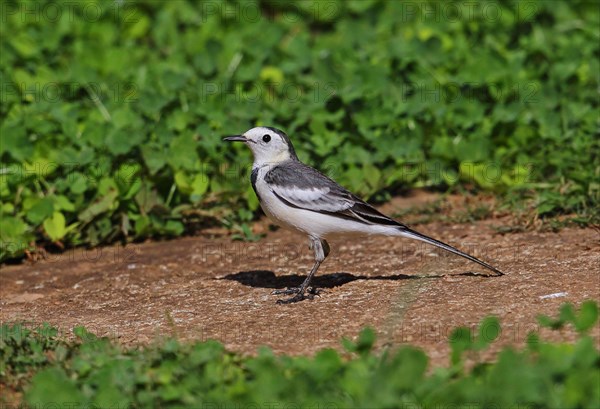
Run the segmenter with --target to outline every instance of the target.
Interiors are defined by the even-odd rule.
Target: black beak
[[[234,142],[236,141],[241,142],[247,142],[248,140],[245,136],[241,135],[232,135],[234,136],[229,136],[224,138],[223,141],[227,141]]]

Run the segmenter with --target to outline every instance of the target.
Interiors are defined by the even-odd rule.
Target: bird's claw
[[[314,293],[309,292],[307,293],[298,293],[292,297],[287,299],[278,299],[275,304],[290,304],[305,300],[307,299],[310,300],[314,299],[314,298],[316,294]]]
[[[286,299],[281,299],[277,300],[276,304],[289,304],[301,301],[307,299],[313,300],[312,299],[320,294],[320,290],[314,287],[310,287],[304,290],[300,287],[290,287],[286,289],[275,290],[270,294],[277,295],[293,295],[293,297]]]
[[[273,295],[292,295],[299,294],[301,291],[301,287],[289,287],[285,289],[280,289],[274,290],[270,293]],[[319,295],[321,291],[321,290],[318,289],[314,287],[308,287],[305,291],[309,294],[314,296],[315,295]]]

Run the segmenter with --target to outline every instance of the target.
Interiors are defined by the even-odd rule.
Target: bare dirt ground
[[[34,326],[47,321],[69,334],[74,326],[83,325],[96,334],[114,338],[126,346],[148,343],[165,336],[176,336],[183,340],[219,339],[231,350],[252,354],[263,344],[279,353],[310,354],[324,347],[339,348],[342,336],[354,337],[363,326],[373,326],[378,334],[378,348],[409,343],[424,347],[435,365],[448,365],[448,339],[451,329],[457,326],[475,327],[483,317],[492,314],[500,318],[503,327],[500,339],[489,352],[490,356],[504,344],[523,345],[528,332],[539,330],[535,316],[541,313],[555,316],[561,303],[600,298],[600,233],[595,229],[566,228],[557,233],[539,231],[499,234],[496,228],[515,222],[509,216],[492,213],[486,220],[459,224],[441,220],[417,226],[417,230],[463,249],[491,263],[507,274],[501,277],[482,277],[468,272],[488,273],[477,265],[461,258],[447,255],[429,246],[405,239],[377,237],[330,242],[332,252],[319,271],[314,284],[323,290],[318,298],[291,305],[277,305],[271,290],[299,284],[314,261],[305,237],[282,230],[270,232],[259,243],[233,242],[224,231],[206,232],[199,236],[174,240],[88,250],[74,249],[35,263],[3,266],[0,273],[1,322],[24,321]],[[426,206],[439,196],[421,192],[406,198],[397,198],[381,209],[389,214],[411,207]],[[444,211],[453,214],[466,204],[459,197],[449,197]],[[566,329],[561,333],[544,334],[552,338],[571,340],[575,334]],[[255,228],[266,230],[267,222],[262,220]],[[596,328],[593,334],[598,340],[600,331]]]

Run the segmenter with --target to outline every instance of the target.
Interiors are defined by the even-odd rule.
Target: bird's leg
[[[307,277],[301,285],[297,288],[290,288],[278,293],[281,294],[295,294],[294,296],[288,299],[281,299],[276,302],[279,304],[286,304],[300,301],[306,298],[305,293],[313,277],[321,264],[329,254],[330,248],[326,241],[318,238],[310,237],[310,248],[314,249],[315,262]],[[309,298],[312,298],[317,293],[315,289],[311,289]]]
[[[271,292],[272,295],[291,295],[298,294],[301,290],[302,285],[295,287],[288,287],[285,289],[278,289]],[[326,241],[322,239],[322,243],[324,251],[325,258],[329,253],[329,247]],[[314,241],[316,240],[309,236],[308,246],[309,250],[315,250]],[[317,257],[315,252],[315,254],[315,260]],[[314,265],[313,268],[314,270]]]

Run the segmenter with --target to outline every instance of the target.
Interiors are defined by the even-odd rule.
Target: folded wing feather
[[[380,224],[396,226],[404,226],[382,214],[368,204],[357,197],[325,175],[310,167],[299,162],[295,161],[284,166],[277,166],[273,168],[265,175],[265,179],[274,194],[285,203],[293,207],[316,212],[324,213],[366,224]]]

